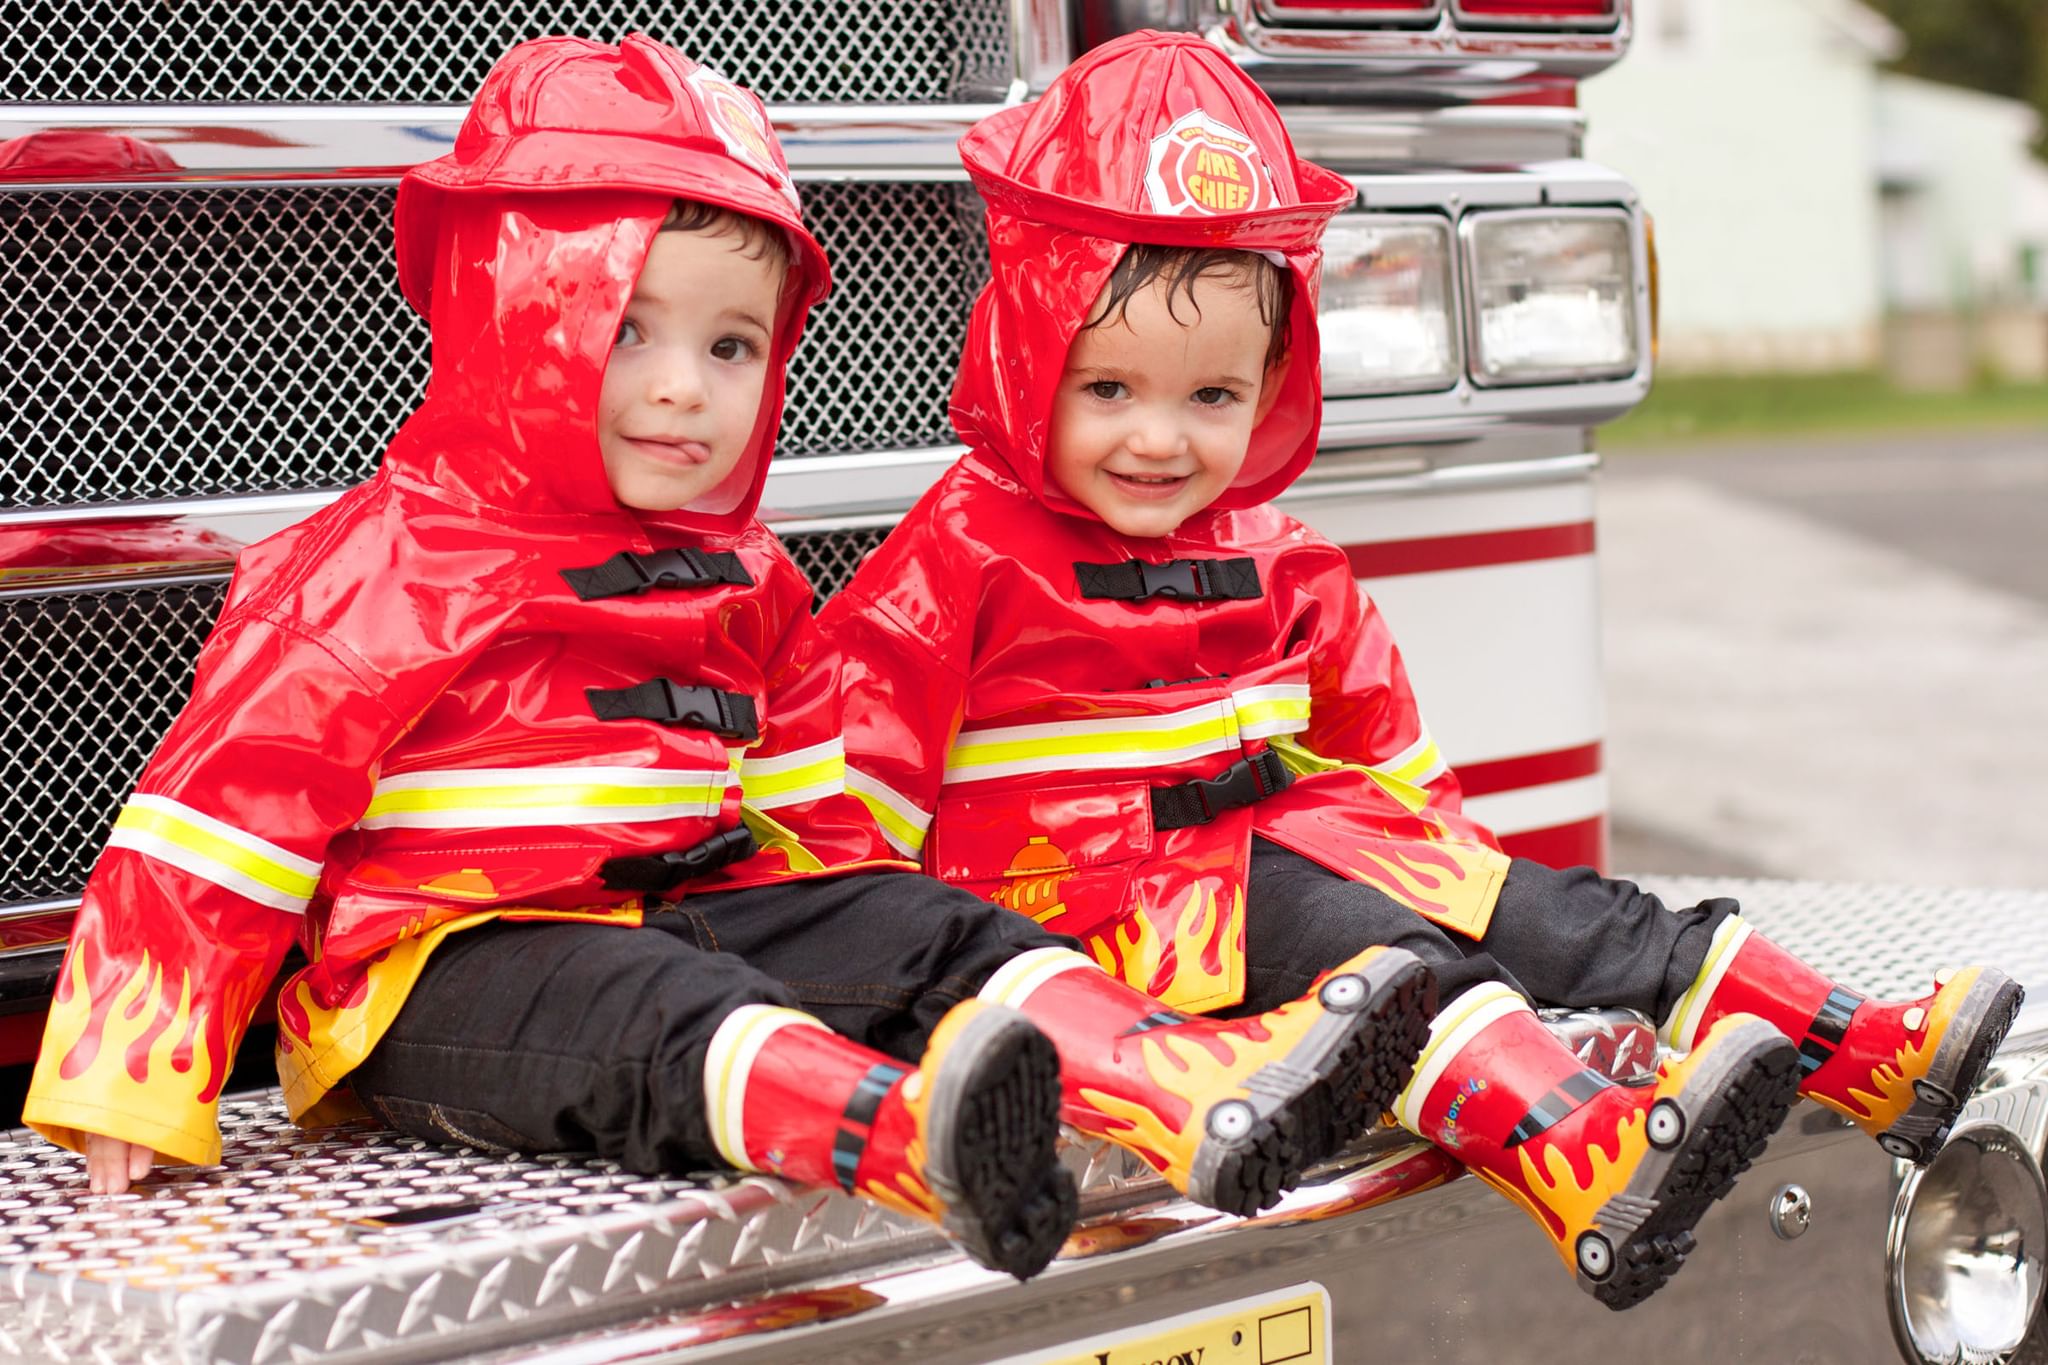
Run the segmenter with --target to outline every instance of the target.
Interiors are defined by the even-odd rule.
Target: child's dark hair
[[[1128,248],[1111,275],[1098,313],[1083,325],[1086,331],[1124,317],[1131,298],[1156,280],[1163,282],[1169,314],[1180,321],[1175,302],[1176,295],[1184,296],[1199,317],[1193,290],[1196,282],[1206,276],[1222,276],[1230,286],[1248,289],[1256,299],[1261,320],[1271,329],[1265,362],[1269,371],[1286,356],[1289,344],[1288,321],[1293,299],[1293,275],[1263,255],[1243,250],[1135,244]]]
[[[660,226],[660,231],[702,232],[714,235],[737,235],[741,240],[743,254],[755,260],[773,259],[785,269],[791,264],[791,251],[786,236],[779,227],[763,220],[737,211],[695,200],[676,199]]]

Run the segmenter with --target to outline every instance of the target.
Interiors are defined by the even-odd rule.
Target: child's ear
[[[1291,351],[1266,369],[1262,382],[1261,391],[1255,411],[1254,427],[1263,422],[1276,402],[1284,386],[1293,358]]]

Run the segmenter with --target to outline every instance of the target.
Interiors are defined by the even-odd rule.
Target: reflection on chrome
[[[2001,1124],[1985,1122],[1959,1129],[1929,1167],[1905,1174],[1892,1222],[1888,1292],[1895,1328],[1909,1359],[1938,1362],[2002,1360],[2020,1345],[2041,1302],[2048,1223],[2048,1195],[2038,1161],[2017,1136]]]

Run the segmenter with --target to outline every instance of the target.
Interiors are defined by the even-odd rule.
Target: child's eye
[[[741,362],[751,359],[756,353],[756,346],[748,339],[735,335],[728,335],[714,342],[710,352],[714,358],[729,362]]]
[[[1096,398],[1107,401],[1114,400],[1122,396],[1124,392],[1124,385],[1117,381],[1096,381],[1087,385],[1088,392]]]
[[[1238,395],[1233,391],[1223,386],[1207,386],[1195,391],[1193,399],[1200,406],[1223,406],[1237,401]]]
[[[636,344],[644,338],[637,323],[628,319],[621,322],[615,341],[615,346]]]

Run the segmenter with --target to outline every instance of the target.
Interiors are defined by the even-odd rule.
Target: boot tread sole
[[[1060,1097],[1059,1062],[1052,1043],[1020,1016],[976,1018],[950,1047],[933,1082],[932,1119],[928,1125],[927,1180],[945,1205],[942,1223],[977,1263],[1024,1280],[1043,1270],[1071,1232],[1079,1207],[1073,1180],[1056,1158]]]
[[[1406,1085],[1426,1040],[1435,997],[1433,973],[1417,959],[1402,963],[1373,962],[1366,970],[1378,967],[1368,999],[1352,1014],[1327,1016],[1347,1025],[1317,1056],[1289,1056],[1284,1068],[1313,1079],[1241,1137],[1226,1144],[1217,1138],[1204,1138],[1207,1161],[1200,1161],[1188,1194],[1196,1201],[1230,1214],[1247,1217],[1273,1204],[1310,1167],[1334,1155],[1375,1122]]]
[[[1585,1283],[1595,1297],[1615,1311],[1631,1307],[1657,1291],[1681,1268],[1694,1243],[1692,1229],[1715,1201],[1726,1195],[1784,1120],[1797,1096],[1799,1053],[1789,1041],[1772,1031],[1770,1038],[1757,1038],[1748,1056],[1736,1059],[1722,1082],[1691,1104],[1679,1093],[1688,1128],[1678,1147],[1667,1153],[1653,1191],[1629,1190],[1632,1205],[1645,1198],[1654,1207],[1614,1249],[1614,1269],[1605,1281]]]
[[[1974,990],[1989,986],[1988,999],[1970,1010],[1975,1020],[1959,1019],[1956,1023],[1973,1030],[1961,1057],[1947,1068],[1939,1068],[1946,1046],[1937,1047],[1934,1065],[1946,1074],[1927,1077],[1950,1093],[1951,1104],[1916,1100],[1903,1117],[1912,1121],[1887,1132],[1914,1144],[1920,1154],[1912,1159],[1916,1165],[1926,1165],[1938,1153],[1957,1117],[1969,1100],[2018,1015],[2024,999],[2024,989],[2002,973],[1989,972],[1979,978]],[[1925,1139],[1915,1134],[1930,1134]]]

